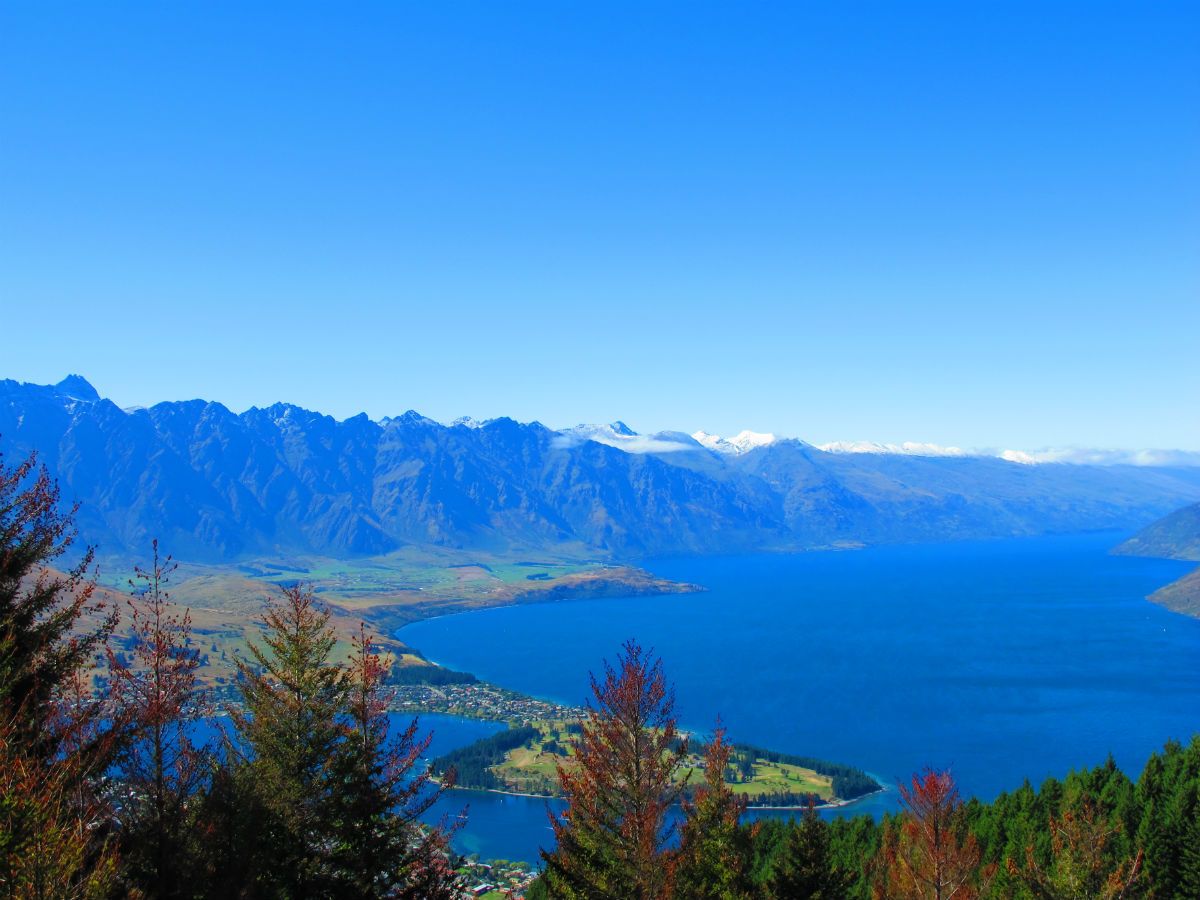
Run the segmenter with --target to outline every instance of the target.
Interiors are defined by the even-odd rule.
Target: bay
[[[704,585],[706,593],[560,602],[493,609],[421,622],[402,629],[402,638],[439,663],[471,672],[488,681],[558,702],[583,703],[590,673],[615,657],[624,639],[635,638],[659,654],[679,696],[677,710],[683,727],[708,732],[719,715],[733,740],[858,765],[889,785],[889,790],[838,813],[878,812],[897,807],[896,781],[927,765],[951,769],[965,795],[989,799],[1022,783],[1101,763],[1109,753],[1133,777],[1168,737],[1183,740],[1200,730],[1200,622],[1146,602],[1145,595],[1187,572],[1194,564],[1108,555],[1123,535],[1091,534],[993,541],[882,547],[856,551],[666,559],[647,564],[656,575]],[[455,790],[438,809],[469,801],[469,818],[455,845],[485,855],[532,860],[549,841],[545,800]]]

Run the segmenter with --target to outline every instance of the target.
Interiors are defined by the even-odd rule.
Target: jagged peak
[[[96,390],[83,376],[76,374],[70,374],[54,386],[57,392],[69,398],[82,401],[93,402],[100,400],[100,395]]]
[[[405,412],[391,421],[408,425],[414,424],[427,425],[437,425],[440,424],[414,410],[410,409]]]

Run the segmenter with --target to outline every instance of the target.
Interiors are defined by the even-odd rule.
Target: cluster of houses
[[[537,872],[526,863],[498,860],[486,863],[475,860],[463,861],[456,871],[461,875],[465,888],[464,898],[474,898],[523,900],[525,892],[537,876]]]
[[[394,688],[391,706],[397,712],[431,712],[507,722],[514,725],[530,725],[537,721],[580,719],[582,712],[577,708],[538,700],[519,693],[481,683],[442,685],[402,685]]]

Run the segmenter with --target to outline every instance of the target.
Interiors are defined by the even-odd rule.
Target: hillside
[[[1200,618],[1200,568],[1180,579],[1162,588],[1150,595],[1149,599],[1174,611]]]
[[[1200,561],[1200,502],[1177,510],[1151,524],[1120,545],[1112,551],[1119,554]]]
[[[1173,512],[1146,527],[1112,551],[1117,554],[1200,561],[1200,504],[1194,504]],[[1188,575],[1154,592],[1149,599],[1174,611],[1200,618],[1200,568]]]
[[[103,558],[137,558],[156,536],[181,559],[207,564],[311,555],[341,559],[377,557],[415,546],[517,555],[570,546],[580,558],[633,560],[659,555],[1021,535],[1140,526],[1183,504],[1200,500],[1200,469],[1067,465],[1023,465],[993,458],[830,453],[798,440],[747,441],[709,446],[687,435],[641,436],[614,426],[606,439],[503,419],[442,425],[413,412],[375,422],[362,414],[342,421],[284,403],[236,414],[219,403],[198,400],[160,403],[148,409],[122,410],[77,375],[49,387],[0,380],[0,446],[11,459],[35,449],[62,485],[65,497],[82,501],[79,519],[83,540],[97,544]]]

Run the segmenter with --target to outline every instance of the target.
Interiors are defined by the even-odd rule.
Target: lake
[[[403,629],[400,636],[433,660],[535,696],[574,704],[586,699],[588,676],[630,636],[655,649],[677,691],[677,713],[684,728],[708,732],[719,714],[733,740],[857,765],[890,785],[925,765],[952,769],[964,794],[990,799],[1003,790],[1102,762],[1110,752],[1133,778],[1162,742],[1200,732],[1200,621],[1168,612],[1143,597],[1187,572],[1194,564],[1107,555],[1123,535],[1091,534],[981,542],[883,547],[858,551],[668,559],[647,564],[656,575],[706,586],[706,593],[560,602],[488,610],[419,622]],[[455,840],[461,851],[532,860],[549,839],[544,801],[456,790],[441,801],[443,812],[470,804],[468,823]],[[896,808],[895,789],[846,808],[843,815]],[[452,743],[467,742],[480,723],[467,723]]]

